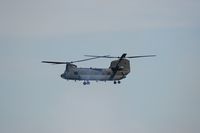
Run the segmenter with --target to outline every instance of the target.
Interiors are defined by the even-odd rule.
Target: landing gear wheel
[[[118,84],[122,83],[120,82],[122,81],[118,81]]]
[[[90,82],[88,81],[85,83],[88,85],[90,85]]]
[[[88,84],[84,81],[83,84],[84,85]]]
[[[83,85],[90,85],[90,82],[89,81],[85,81],[84,80]]]
[[[114,85],[115,84],[118,82],[114,81]]]

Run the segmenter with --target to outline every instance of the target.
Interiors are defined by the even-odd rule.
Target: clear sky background
[[[0,133],[7,133],[123,133],[198,133],[200,129],[200,26],[200,0],[194,0],[83,0],[0,0]],[[132,55],[157,54],[156,58],[147,58],[131,60],[131,72],[125,80],[119,85],[115,85],[111,82],[92,82],[90,86],[83,86],[82,82],[66,81],[60,78],[60,74],[63,73],[65,66],[41,64],[41,60],[68,61],[82,59],[85,54],[107,55],[120,56],[125,52]],[[82,67],[109,67],[111,59],[101,59],[77,64]]]

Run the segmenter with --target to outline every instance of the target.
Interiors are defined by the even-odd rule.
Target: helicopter
[[[122,55],[118,57],[117,56],[103,55],[105,56],[89,55],[84,55],[89,58],[80,60],[67,62],[48,61],[42,61],[42,63],[47,63],[54,64],[59,65],[57,64],[62,64],[67,65],[63,74],[61,74],[61,78],[65,79],[66,80],[83,81],[83,85],[89,85],[90,83],[90,81],[113,81],[114,84],[120,84],[122,79],[125,79],[126,77],[130,72],[131,71],[130,66],[130,62],[128,59],[134,58],[153,57],[157,55],[151,55],[133,56],[125,56],[128,54],[124,53]],[[93,67],[87,68],[81,68],[77,67],[74,63],[82,62],[96,59],[100,59],[98,58],[107,58],[116,59],[112,61],[111,62],[109,68],[91,68]]]

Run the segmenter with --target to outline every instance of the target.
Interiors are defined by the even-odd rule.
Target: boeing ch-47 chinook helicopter
[[[126,58],[133,58],[152,57],[156,55],[150,55],[136,56],[132,56],[126,57],[127,54],[125,53],[120,57],[116,57],[107,55],[103,56],[90,55],[86,55],[84,56],[91,57],[86,59],[68,62],[64,62],[46,61],[42,61],[42,63],[59,64],[65,64],[66,66],[66,68],[63,74],[61,74],[61,78],[68,80],[79,80],[79,81],[83,80],[83,85],[89,85],[91,80],[96,81],[114,81],[114,84],[120,84],[122,79],[126,78],[126,77],[130,72],[130,61]],[[75,65],[73,63],[81,62],[95,59],[99,59],[97,58],[117,58],[117,60],[112,61],[109,68],[79,68]]]

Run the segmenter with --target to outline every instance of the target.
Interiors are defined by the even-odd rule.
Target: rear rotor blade
[[[109,55],[102,56],[90,55],[83,55],[87,57],[91,57],[104,58],[121,58],[118,56],[119,57],[115,56],[111,56]]]
[[[103,58],[109,58],[111,56],[107,55],[103,56],[91,55],[85,55],[83,56],[90,57]]]
[[[141,56],[130,56],[125,58],[137,58],[150,57],[155,57],[157,55],[145,55]]]
[[[95,59],[99,58],[101,57],[93,57],[91,58],[85,59],[74,61],[69,62],[72,63],[82,62]]]
[[[157,55],[149,55],[135,56],[130,56],[126,57],[126,54],[123,54],[121,57],[117,56],[111,56],[107,55],[103,56],[89,55],[84,55],[87,57],[91,57],[104,58],[138,58],[149,57],[153,57]]]

